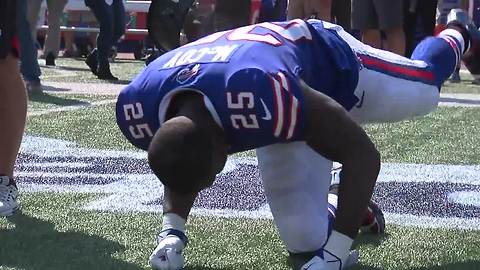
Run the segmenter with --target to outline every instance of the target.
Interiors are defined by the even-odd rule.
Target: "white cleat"
[[[18,190],[14,185],[10,184],[10,178],[7,176],[0,176],[0,216],[9,216],[13,214],[19,207],[19,205],[17,201],[18,194]]]

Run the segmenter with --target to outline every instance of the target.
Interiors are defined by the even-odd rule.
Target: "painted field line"
[[[31,116],[48,115],[47,114],[62,112],[73,111],[90,107],[105,105],[114,103],[118,100],[114,99],[108,99],[110,100],[95,101],[95,102],[80,104],[82,105],[75,105],[49,109],[39,111],[29,112],[28,114],[29,118]]]

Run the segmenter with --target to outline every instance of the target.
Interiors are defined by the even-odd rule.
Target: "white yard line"
[[[60,112],[72,111],[82,109],[89,107],[97,106],[115,103],[117,99],[111,99],[107,100],[97,101],[95,102],[82,104],[80,105],[75,105],[49,109],[39,111],[29,112],[28,114],[29,118],[31,116],[36,116],[49,114],[53,113]]]

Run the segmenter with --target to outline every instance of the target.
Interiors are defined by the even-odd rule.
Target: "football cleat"
[[[381,234],[385,232],[385,220],[384,215],[377,203],[370,199],[365,215],[364,219],[360,228],[360,232],[365,233]],[[329,190],[329,194],[334,194],[338,196],[339,184],[332,184]]]
[[[464,10],[460,9],[452,9],[448,15],[447,20],[447,28],[452,28],[457,30],[461,33],[464,38],[466,45],[465,53],[462,58],[463,62],[465,66],[473,76],[475,80],[480,80],[480,32],[473,23],[470,19],[468,15]]]
[[[447,17],[447,21],[446,28],[452,28],[458,30],[462,35],[464,39],[465,43],[465,51],[467,51],[469,47],[471,47],[473,41],[480,40],[480,34],[478,30],[475,26],[471,21],[468,15],[465,10],[459,9],[452,9],[449,13]]]
[[[385,232],[385,221],[383,213],[378,205],[372,200],[371,200],[368,205],[365,217],[360,228],[361,233],[366,233],[381,234]]]
[[[13,214],[19,207],[17,200],[18,194],[18,190],[11,180],[8,176],[0,176],[0,216],[9,216]]]

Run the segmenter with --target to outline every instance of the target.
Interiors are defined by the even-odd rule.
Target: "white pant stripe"
[[[272,78],[273,83],[274,87],[274,92],[276,103],[276,108],[277,114],[275,115],[276,119],[275,125],[274,134],[275,137],[279,137],[283,128],[284,123],[284,111],[282,95],[282,91],[283,91],[280,83],[276,78]]]

